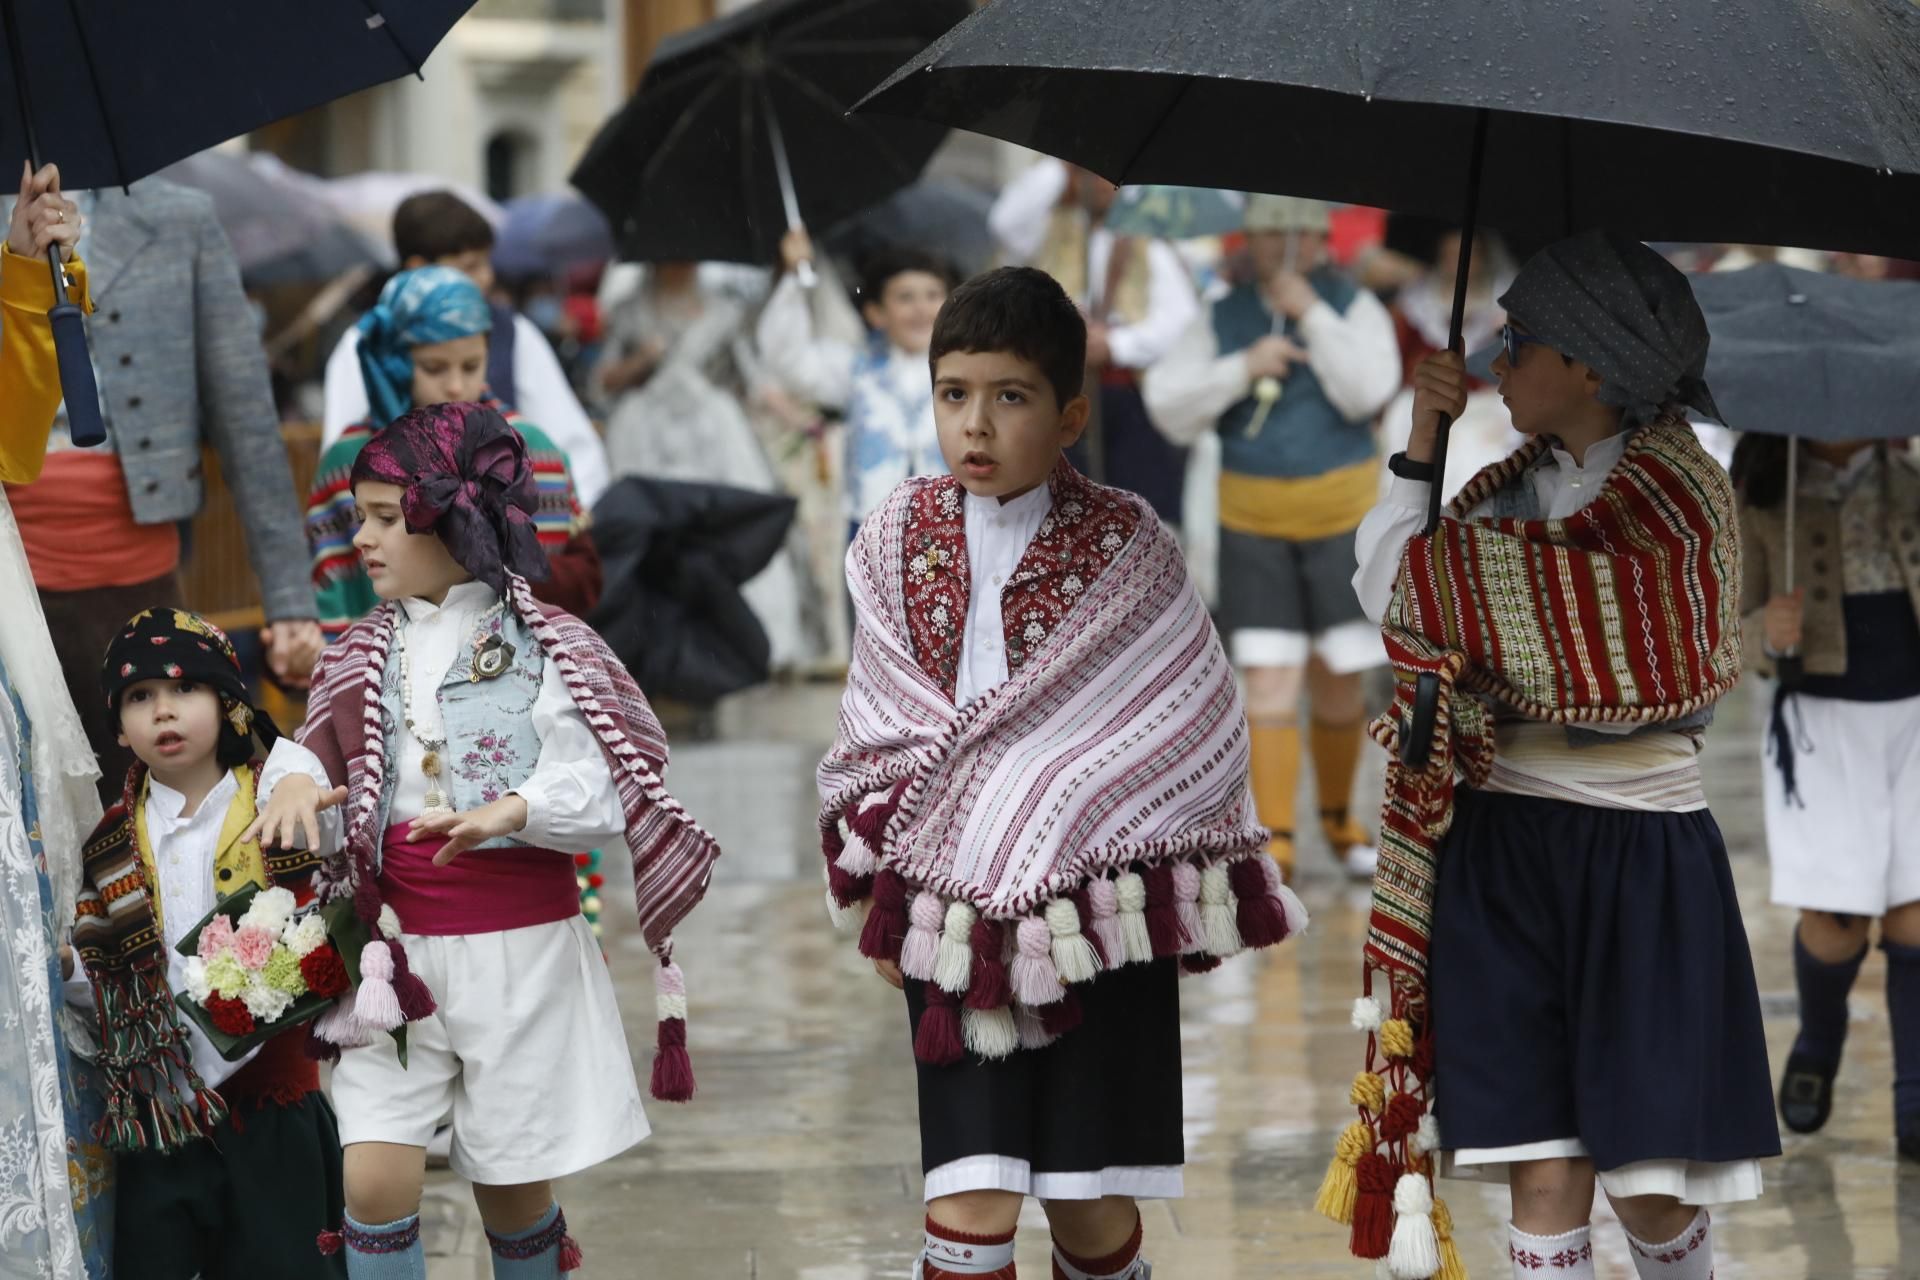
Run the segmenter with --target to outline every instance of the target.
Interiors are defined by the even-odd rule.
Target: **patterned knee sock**
[[[564,1273],[577,1271],[582,1265],[582,1255],[578,1246],[568,1234],[566,1221],[558,1205],[554,1202],[536,1223],[523,1231],[509,1235],[497,1235],[489,1229],[486,1233],[493,1256],[493,1274],[496,1280],[553,1280]]]
[[[1594,1280],[1595,1274],[1589,1227],[1584,1225],[1570,1232],[1550,1237],[1533,1236],[1509,1222],[1510,1256],[1515,1280]]]
[[[1898,1133],[1904,1136],[1920,1132],[1920,948],[1882,941],[1881,946],[1887,957],[1886,995],[1894,1047],[1894,1111]]]
[[[344,1217],[340,1236],[346,1250],[347,1270],[350,1280],[426,1280],[426,1263],[420,1236],[419,1217],[416,1213],[392,1222],[376,1225],[360,1223],[349,1215]]]
[[[926,1219],[924,1248],[915,1272],[916,1280],[1015,1280],[1014,1245],[1015,1232],[1010,1230],[1002,1235],[974,1235],[936,1223],[930,1216]]]
[[[1143,1226],[1138,1216],[1130,1237],[1120,1248],[1103,1257],[1083,1258],[1069,1252],[1054,1240],[1052,1264],[1054,1280],[1150,1280],[1152,1267],[1142,1256]]]
[[[1803,945],[1796,929],[1793,948],[1795,972],[1799,1003],[1800,1028],[1791,1051],[1830,1068],[1839,1064],[1847,1034],[1847,1000],[1866,954],[1864,945],[1857,956],[1835,963],[1825,962],[1812,955]]]
[[[1641,1280],[1712,1280],[1714,1270],[1711,1220],[1707,1210],[1701,1208],[1688,1226],[1676,1239],[1657,1245],[1643,1242],[1628,1231],[1627,1236],[1636,1271]]]

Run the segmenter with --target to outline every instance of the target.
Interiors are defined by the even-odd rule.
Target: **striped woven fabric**
[[[672,960],[672,931],[704,896],[720,848],[667,791],[662,780],[668,756],[665,734],[641,691],[598,634],[575,617],[536,602],[524,579],[509,573],[512,609],[531,628],[548,660],[557,666],[575,703],[598,738],[625,810],[640,929],[658,959],[661,1056],[655,1060],[654,1095],[676,1101],[692,1096],[690,1072],[682,1085],[661,1078],[665,1062],[685,1070],[685,980]],[[322,760],[330,778],[349,787],[344,853],[314,875],[322,901],[352,896],[357,914],[373,929],[381,904],[376,880],[386,816],[380,811],[387,765],[379,695],[399,616],[398,606],[387,602],[349,629],[340,644],[328,647],[315,671],[307,719],[296,737]]]
[[[1082,525],[1084,542],[1113,536],[1110,526],[1081,515],[1115,502],[1138,515],[1132,536],[1097,570],[1062,582],[1067,608],[1004,684],[961,709],[916,652],[909,616],[909,573],[927,557],[919,519],[931,486],[958,486],[946,478],[907,482],[865,523],[849,558],[849,578],[859,622],[836,742],[818,770],[829,902],[838,919],[872,901],[860,947],[929,982],[930,1011],[915,1047],[923,1061],[952,1061],[962,1049],[997,1057],[1057,1035],[1074,986],[1120,964],[1179,954],[1190,968],[1206,968],[1243,947],[1275,943],[1304,924],[1304,911],[1278,883],[1248,791],[1248,726],[1230,665],[1173,540],[1139,498],[1072,479],[1035,542],[1092,566],[1102,560],[1054,525]],[[945,1023],[957,1033],[937,1036],[926,1029]]]
[[[321,627],[329,644],[337,642],[351,624],[369,613],[380,603],[350,542],[357,528],[350,482],[353,463],[376,429],[369,421],[350,426],[322,455],[305,511],[305,525]],[[534,521],[537,538],[550,557],[560,554],[584,523],[584,514],[574,489],[565,453],[533,423],[490,400],[527,442],[540,503]]]

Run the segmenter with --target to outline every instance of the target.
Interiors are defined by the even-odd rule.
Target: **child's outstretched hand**
[[[292,848],[303,833],[307,849],[317,849],[320,843],[318,815],[343,803],[349,794],[345,786],[323,790],[309,776],[295,773],[280,781],[274,788],[268,804],[243,835],[243,842],[259,841],[261,848]]]
[[[410,842],[437,835],[445,836],[448,842],[433,856],[434,865],[444,866],[469,849],[489,840],[512,835],[523,829],[528,819],[528,805],[519,794],[509,793],[498,800],[474,810],[423,815],[413,820],[407,837]]]

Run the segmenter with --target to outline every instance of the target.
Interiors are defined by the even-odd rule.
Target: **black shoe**
[[[1790,1054],[1780,1086],[1779,1107],[1783,1121],[1790,1130],[1803,1134],[1815,1133],[1824,1127],[1830,1117],[1834,1076],[1837,1072],[1837,1064],[1828,1065],[1798,1054]],[[1916,1159],[1920,1159],[1920,1139],[1916,1139]],[[1902,1139],[1902,1148],[1904,1152],[1906,1140]]]

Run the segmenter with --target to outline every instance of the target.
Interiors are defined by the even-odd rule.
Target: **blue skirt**
[[[1438,1121],[1445,1150],[1489,1149],[1578,1137],[1602,1171],[1653,1158],[1725,1163],[1780,1154],[1770,1071],[1750,953],[1722,837],[1710,812],[1652,813],[1606,809],[1547,799],[1461,790],[1439,860],[1430,969]]]

